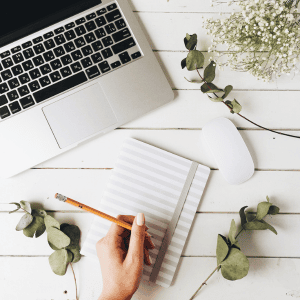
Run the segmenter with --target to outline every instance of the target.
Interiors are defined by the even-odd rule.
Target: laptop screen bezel
[[[48,16],[45,18],[18,30],[11,32],[4,36],[0,37],[0,48],[22,38],[33,33],[52,25],[70,17],[90,8],[97,5],[103,2],[100,0],[88,0],[86,1],[82,1],[82,3],[78,3],[56,13]]]

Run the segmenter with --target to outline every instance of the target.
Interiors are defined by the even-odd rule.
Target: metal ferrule
[[[57,193],[56,198],[57,199],[64,202],[67,200],[67,197]]]

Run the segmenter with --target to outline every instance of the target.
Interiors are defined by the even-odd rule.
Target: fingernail
[[[149,254],[149,259],[151,264],[152,264],[152,260],[150,255]]]
[[[137,225],[141,226],[144,225],[145,221],[145,218],[143,213],[138,213],[137,216]]]

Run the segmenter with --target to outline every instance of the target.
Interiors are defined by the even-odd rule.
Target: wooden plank
[[[300,265],[300,259],[270,258],[250,258],[250,271],[246,277],[234,282],[225,280],[219,272],[215,273],[195,299],[217,299],[221,298],[225,300],[239,300],[264,299],[273,299],[284,300],[288,297],[299,297]],[[0,272],[0,293],[1,299],[17,300],[21,298],[25,300],[40,299],[48,300],[52,299],[59,300],[75,299],[74,280],[70,268],[65,276],[58,276],[52,273],[49,266],[47,257],[0,257],[0,263],[5,272]],[[215,258],[203,257],[181,257],[178,268],[172,286],[167,289],[143,280],[138,290],[133,296],[132,300],[149,299],[189,299],[216,266]],[[80,262],[74,265],[79,289],[79,299],[97,299],[101,293],[103,285],[100,266],[93,261],[83,257]]]
[[[76,208],[54,199],[54,194],[58,192],[94,207],[98,206],[103,192],[104,192],[112,170],[88,170],[64,169],[56,170],[41,169],[39,170],[29,170],[21,175],[0,182],[0,199],[1,203],[0,207],[0,211],[12,211],[16,206],[7,203],[23,200],[30,201],[34,207],[39,207],[51,210],[67,211],[76,210]],[[258,203],[265,200],[265,196],[268,194],[272,202],[280,207],[282,213],[300,213],[300,203],[298,195],[300,194],[300,172],[292,171],[256,171],[253,177],[246,182],[240,185],[231,185],[227,184],[219,171],[211,171],[208,183],[198,209],[199,212],[233,212],[237,213],[242,206],[248,206],[255,209]]]
[[[299,231],[300,221],[300,215],[287,214],[281,214],[271,217],[266,217],[266,221],[276,228],[278,235],[276,235],[270,231],[265,231],[245,232],[240,235],[238,240],[245,254],[254,257],[300,257],[299,250],[299,245],[300,235]],[[239,214],[197,213],[183,252],[183,256],[214,256],[216,247],[217,235],[222,234],[228,236],[231,220],[235,219],[237,225],[240,225]],[[0,221],[0,235],[3,241],[9,241],[0,245],[0,255],[49,255],[54,251],[47,245],[46,233],[38,239],[33,239],[25,237],[22,232],[15,231],[15,227],[21,217],[21,214],[8,215],[7,213],[2,213]],[[92,219],[91,215],[87,213],[56,213],[55,216],[60,223],[69,223],[78,225],[81,229],[82,235],[81,241],[84,242]]]

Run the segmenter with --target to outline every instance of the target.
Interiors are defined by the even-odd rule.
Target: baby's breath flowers
[[[210,59],[215,61],[222,68],[224,66],[230,66],[232,70],[248,72],[253,75],[258,79],[265,81],[270,81],[284,74],[299,73],[297,65],[299,60],[300,48],[300,32],[299,17],[297,13],[297,7],[300,0],[244,0],[242,1],[233,1],[241,7],[241,11],[232,13],[228,18],[214,20],[211,18],[205,21],[203,27],[207,29],[207,33],[213,36],[212,45],[208,50],[214,55]],[[223,52],[216,50],[217,44],[226,44],[228,48],[227,51]],[[226,62],[219,62],[222,55],[228,58]]]

